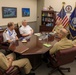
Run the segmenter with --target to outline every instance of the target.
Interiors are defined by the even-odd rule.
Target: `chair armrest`
[[[19,67],[17,66],[11,66],[7,71],[6,69],[6,74],[7,74],[11,73],[12,69],[13,71],[15,67],[16,68],[20,71]]]
[[[71,53],[71,54],[73,53],[74,56],[76,55],[76,47],[68,48],[67,49],[60,50],[57,53],[59,55],[60,58],[60,55],[64,54],[63,55],[67,55],[68,52],[70,54]],[[59,55],[59,54],[61,54]]]
[[[1,42],[1,45],[5,46],[9,46],[10,43],[6,42]]]
[[[11,67],[7,70],[6,71],[7,74],[11,72],[14,68],[14,66]]]

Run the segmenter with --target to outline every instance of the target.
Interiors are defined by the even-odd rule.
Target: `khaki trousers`
[[[16,59],[16,55],[13,53],[10,54],[5,57],[10,57],[14,59],[13,63],[12,62],[12,66],[17,65],[15,66],[24,67],[25,72],[26,74],[30,73],[30,72],[32,68],[31,64],[29,60],[30,59],[25,58],[17,60],[14,60]]]
[[[13,60],[16,60],[16,56],[15,53],[10,53],[12,54],[9,54],[5,57],[7,57],[10,58],[8,57],[13,58]]]
[[[24,59],[21,59],[13,61],[12,66],[17,65],[15,66],[24,67],[25,72],[26,74],[30,73],[30,72],[32,68],[32,67],[29,60],[26,58],[22,58]]]

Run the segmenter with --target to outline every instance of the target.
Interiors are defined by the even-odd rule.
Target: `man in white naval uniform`
[[[26,38],[24,39],[29,39],[32,35],[34,31],[33,30],[29,25],[28,26],[26,20],[23,20],[22,23],[22,25],[19,30],[22,37]]]

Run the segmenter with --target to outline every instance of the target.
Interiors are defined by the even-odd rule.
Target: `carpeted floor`
[[[47,67],[45,63],[43,63],[39,68],[35,70],[35,74],[38,75],[48,75],[48,74],[52,69]],[[66,75],[76,75],[76,59],[75,61],[69,64],[63,66],[61,66],[66,68],[70,67],[71,68],[71,72],[63,71],[65,74]],[[61,75],[57,70],[56,72],[51,75]]]

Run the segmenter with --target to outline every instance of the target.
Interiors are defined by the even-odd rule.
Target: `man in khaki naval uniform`
[[[63,27],[60,21],[58,20],[56,21],[56,25],[53,29],[52,32],[56,33],[60,31],[60,29],[64,28]]]
[[[2,53],[0,51],[0,68],[5,69],[3,70],[7,70],[12,64],[12,66],[16,65],[20,67],[24,67],[25,73],[28,74],[29,74],[32,68],[32,67],[29,60],[26,58],[21,59],[17,60],[16,59],[15,61],[16,57],[14,53],[12,53],[6,56]],[[30,73],[30,75],[31,75],[31,74]]]
[[[70,48],[74,47],[73,46],[73,44],[72,40],[68,40],[66,37],[68,33],[69,32],[65,29],[63,27],[57,35],[58,35],[58,36],[61,40],[59,42],[55,43],[53,47],[51,48],[49,52],[51,53],[49,54],[52,54],[59,50]]]

